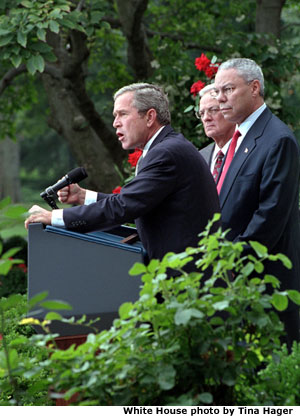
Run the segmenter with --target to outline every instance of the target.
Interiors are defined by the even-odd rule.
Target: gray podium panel
[[[129,276],[128,272],[135,262],[145,262],[145,252],[140,242],[128,245],[121,240],[135,230],[129,227],[119,227],[109,232],[98,232],[83,234],[49,226],[45,227],[41,224],[30,224],[28,235],[28,299],[44,291],[48,291],[48,299],[64,300],[72,306],[72,311],[58,311],[65,317],[86,315],[93,318],[99,316],[100,320],[97,325],[98,329],[106,329],[110,327],[113,319],[118,316],[117,312],[121,304],[127,301],[134,301],[138,299],[141,283],[140,277]],[[63,335],[71,335],[84,333],[87,329],[61,323],[57,321],[52,330]],[[43,317],[47,311],[39,311],[38,317]]]

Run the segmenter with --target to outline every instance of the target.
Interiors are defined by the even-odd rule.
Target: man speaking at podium
[[[81,232],[89,232],[135,221],[137,231],[150,259],[155,258],[161,259],[169,251],[177,253],[185,250],[188,246],[197,247],[200,232],[204,229],[208,222],[219,209],[218,197],[214,181],[206,163],[193,144],[185,139],[183,135],[175,132],[170,125],[170,115],[168,98],[159,86],[145,83],[127,85],[114,94],[113,126],[116,130],[116,134],[124,150],[140,148],[143,152],[138,164],[135,178],[123,187],[120,194],[106,194],[85,190],[77,184],[72,184],[58,191],[59,202],[80,205],[69,208],[49,211],[35,205],[29,211],[30,215],[25,222],[26,229],[30,223],[40,222],[48,225],[63,226],[70,230]]]

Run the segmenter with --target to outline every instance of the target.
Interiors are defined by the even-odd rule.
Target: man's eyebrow
[[[224,86],[223,84],[221,88],[227,87],[230,86],[234,86],[235,84],[231,82],[228,82],[224,84]],[[218,87],[214,89],[219,89],[219,87]]]
[[[113,111],[113,115],[120,113],[125,113],[128,111],[124,109],[118,109]]]

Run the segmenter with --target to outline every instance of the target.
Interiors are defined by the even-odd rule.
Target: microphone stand
[[[48,204],[52,209],[58,209],[58,206],[56,204],[54,194],[50,195],[45,191],[40,194],[40,195]]]

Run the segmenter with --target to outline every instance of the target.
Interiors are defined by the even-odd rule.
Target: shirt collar
[[[155,139],[159,134],[165,126],[162,126],[152,137],[146,144],[143,150],[143,152],[142,156],[145,157],[151,145]]]
[[[244,137],[250,129],[255,122],[265,109],[266,108],[266,104],[265,103],[261,106],[255,111],[244,121],[237,127],[240,132],[242,137]]]

